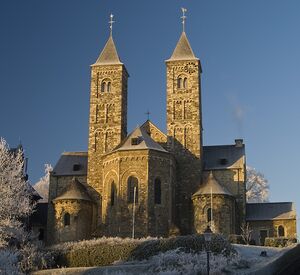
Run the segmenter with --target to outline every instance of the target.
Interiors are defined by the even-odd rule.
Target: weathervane
[[[183,28],[183,32],[185,32],[185,21],[186,17],[185,13],[187,12],[187,9],[182,7],[181,10],[182,10],[182,14],[183,14],[181,18],[182,20]]]
[[[115,21],[113,21],[113,19],[114,15],[112,14],[110,14],[110,21],[108,22],[110,25],[110,33],[112,36],[113,23],[115,23]]]

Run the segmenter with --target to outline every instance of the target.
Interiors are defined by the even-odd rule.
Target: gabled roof
[[[296,217],[296,213],[295,206],[293,202],[277,202],[273,203],[247,203],[246,206],[246,220],[249,221],[272,220],[291,219],[295,219]]]
[[[134,130],[133,130],[122,143],[113,150],[113,152],[116,151],[137,150],[142,150],[146,149],[149,150],[155,150],[165,152],[167,152],[163,147],[156,142],[147,134],[146,130],[139,126]]]
[[[148,119],[146,122],[141,125],[141,129],[142,127],[147,133],[152,129],[150,128],[154,129],[161,135],[165,138],[167,139],[167,135],[163,132],[152,122]]]
[[[53,202],[55,202],[61,200],[79,200],[92,201],[91,197],[89,195],[85,186],[81,183],[74,177],[71,181],[67,186],[62,194],[54,199]]]
[[[100,55],[94,65],[105,65],[122,64],[118,55],[117,50],[111,34],[103,49]]]
[[[171,57],[166,61],[180,60],[184,60],[197,59],[195,56],[188,40],[185,32],[182,32],[182,33],[176,46]]]
[[[205,195],[210,194],[216,194],[227,195],[232,196],[232,195],[225,187],[221,186],[215,178],[212,172],[213,171],[211,171],[208,176],[198,190],[193,196]]]
[[[55,176],[60,176],[65,175],[71,176],[69,175],[77,176],[82,175],[86,175],[87,173],[87,159],[88,155],[87,152],[64,152],[61,156],[51,173]],[[74,171],[74,165],[77,165],[78,169]]]

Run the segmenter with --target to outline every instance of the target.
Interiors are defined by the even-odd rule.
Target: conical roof
[[[168,61],[177,60],[184,60],[197,59],[194,54],[187,37],[185,32],[183,31],[175,48],[172,55]]]
[[[103,49],[97,60],[94,65],[103,65],[122,64],[118,55],[117,50],[112,36],[111,34]]]
[[[92,201],[92,200],[87,191],[85,186],[81,183],[74,177],[66,188],[64,192],[59,196],[53,200],[55,202],[61,200],[79,200]]]
[[[145,129],[139,126],[132,132],[132,133],[128,135],[126,139],[117,147],[112,151],[133,150],[137,150],[150,149],[165,152],[167,152],[163,147],[152,139],[147,133]]]
[[[210,194],[215,194],[228,195],[232,196],[232,195],[225,187],[221,186],[217,180],[215,178],[212,172],[213,171],[211,171],[208,176],[198,190],[193,196],[196,196]]]

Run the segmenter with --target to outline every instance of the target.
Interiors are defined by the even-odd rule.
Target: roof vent
[[[134,137],[136,138],[131,138],[131,145],[137,145],[141,143],[141,138],[139,137]]]
[[[235,139],[235,146],[238,147],[243,147],[243,139]]]
[[[79,171],[81,167],[80,164],[74,164],[73,167],[73,171]]]
[[[219,163],[222,165],[226,165],[228,162],[229,161],[225,158],[221,158],[220,160],[219,158]]]

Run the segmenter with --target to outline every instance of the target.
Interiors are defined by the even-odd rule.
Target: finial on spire
[[[113,19],[114,15],[112,14],[110,14],[110,21],[108,22],[110,25],[110,35],[112,35],[113,23],[115,23],[115,21],[113,21]]]
[[[150,113],[151,114],[149,110],[148,109],[146,113],[145,114],[147,115],[147,119],[148,121],[150,117]]]
[[[182,10],[182,14],[183,14],[181,18],[182,20],[183,28],[183,32],[185,32],[185,21],[186,17],[185,13],[187,12],[187,9],[182,7],[181,10]]]

